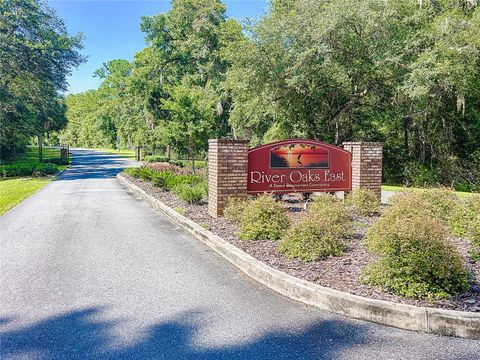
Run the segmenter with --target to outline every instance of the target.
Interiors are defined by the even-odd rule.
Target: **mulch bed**
[[[364,217],[356,217],[355,222],[355,235],[345,243],[346,247],[345,254],[340,257],[328,257],[317,261],[307,262],[296,259],[289,259],[279,252],[275,241],[243,241],[238,239],[236,235],[238,231],[237,226],[222,218],[217,219],[212,217],[208,214],[207,204],[191,205],[175,197],[172,193],[164,191],[150,183],[123,174],[125,177],[151,195],[180,212],[190,219],[266,264],[296,277],[310,281],[320,285],[357,295],[370,298],[414,305],[465,311],[480,312],[480,261],[473,262],[467,252],[470,247],[468,240],[454,237],[450,239],[456,245],[463,257],[466,265],[474,277],[475,281],[470,291],[461,295],[432,303],[424,300],[408,299],[389,293],[381,292],[367,285],[360,283],[359,278],[362,271],[368,264],[375,260],[375,256],[369,253],[363,245],[363,239],[369,226],[375,222],[378,216]],[[300,196],[295,194],[290,194],[283,197],[291,218],[297,220],[305,216],[304,203]]]

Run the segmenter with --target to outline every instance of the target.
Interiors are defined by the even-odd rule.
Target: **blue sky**
[[[155,14],[168,11],[170,7],[170,0],[164,0],[47,0],[48,5],[53,8],[66,23],[70,33],[82,32],[85,37],[83,54],[88,56],[87,62],[74,71],[68,80],[70,85],[68,93],[76,93],[98,87],[99,83],[97,79],[92,77],[93,72],[102,66],[104,62],[114,59],[122,59],[133,60],[134,54],[144,48],[144,36],[140,29],[140,20],[142,16]],[[227,16],[240,19],[248,17],[256,18],[263,15],[268,5],[268,0],[232,0],[223,2],[227,5]]]

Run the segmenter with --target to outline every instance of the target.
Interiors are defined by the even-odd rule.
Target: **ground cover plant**
[[[123,172],[132,177],[151,182],[156,186],[166,191],[171,191],[181,199],[189,203],[199,203],[206,200],[208,196],[208,187],[204,178],[193,174],[187,173],[181,168],[171,165],[156,167],[145,166],[125,169]]]

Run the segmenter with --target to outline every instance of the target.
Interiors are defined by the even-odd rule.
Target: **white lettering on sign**
[[[290,172],[288,176],[288,181],[294,183],[307,183],[311,184],[318,183],[322,181],[321,173],[308,170],[308,172],[294,171]],[[268,183],[278,184],[281,183],[285,183],[286,178],[286,174],[267,174],[262,171],[250,171],[250,182],[259,184]],[[343,171],[338,173],[332,173],[328,170],[324,172],[324,176],[323,181],[330,182],[345,181],[345,176]]]

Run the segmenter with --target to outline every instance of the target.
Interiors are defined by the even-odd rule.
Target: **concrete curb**
[[[322,286],[297,278],[275,269],[263,263],[192,221],[178,213],[131,182],[119,173],[116,177],[123,185],[136,193],[155,208],[163,212],[174,222],[192,234],[251,278],[271,289],[289,298],[327,311],[357,319],[364,320],[408,330],[420,331],[440,335],[454,336],[471,339],[480,339],[480,314],[476,313],[421,307],[367,298],[343,292]]]

